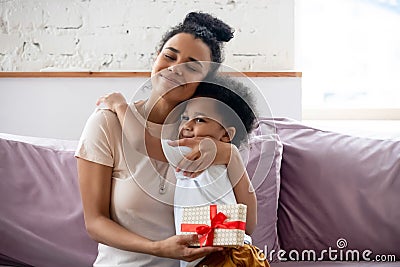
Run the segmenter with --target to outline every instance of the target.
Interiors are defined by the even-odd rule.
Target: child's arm
[[[96,105],[103,103],[112,111],[116,114],[121,125],[122,131],[129,143],[133,148],[141,153],[150,157],[157,160],[167,162],[162,147],[160,139],[151,135],[145,125],[144,125],[139,121],[138,116],[142,116],[136,111],[132,111],[132,110],[127,103],[123,95],[119,93],[112,93],[101,97],[97,100]]]
[[[233,187],[235,196],[238,203],[247,205],[246,233],[248,235],[252,234],[256,226],[257,222],[257,201],[255,191],[248,176],[247,172],[244,165],[239,152],[236,146],[232,145],[231,159],[227,166],[228,176],[230,180]]]

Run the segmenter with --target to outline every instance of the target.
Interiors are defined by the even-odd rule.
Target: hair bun
[[[182,23],[185,25],[195,25],[202,26],[208,29],[218,41],[224,42],[228,42],[229,40],[233,38],[233,34],[234,30],[228,25],[219,19],[207,13],[197,12],[189,12]]]

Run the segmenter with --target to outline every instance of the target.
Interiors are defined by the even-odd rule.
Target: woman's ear
[[[233,139],[235,135],[236,131],[235,127],[229,127],[225,129],[225,133],[221,139],[221,141],[226,142],[231,142]]]

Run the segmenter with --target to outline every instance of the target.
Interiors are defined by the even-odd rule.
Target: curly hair
[[[161,40],[159,45],[158,52],[160,52],[168,40],[177,34],[182,33],[187,33],[191,34],[196,38],[201,39],[209,48],[211,52],[211,58],[213,62],[220,63],[224,60],[223,55],[223,42],[228,42],[232,38],[234,30],[228,25],[219,19],[209,14],[200,12],[189,12],[183,22],[170,29],[169,31],[165,33]]]
[[[236,131],[235,135],[231,142],[238,147],[239,147],[244,140],[246,140],[248,134],[254,129],[257,118],[257,114],[255,108],[255,99],[250,88],[246,86],[242,83],[229,77],[215,76],[213,79],[201,82],[193,96],[193,97],[208,97],[219,101],[222,105],[217,105],[217,109],[224,115],[223,122],[225,127],[235,127]]]

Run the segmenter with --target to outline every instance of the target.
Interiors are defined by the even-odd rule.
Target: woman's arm
[[[232,145],[230,143],[222,142],[210,137],[195,137],[191,138],[185,138],[168,142],[172,146],[186,146],[191,148],[192,150],[190,153],[186,154],[183,160],[177,165],[176,171],[183,171],[185,176],[194,178],[200,173],[210,166],[213,165],[227,165],[230,161]]]
[[[137,151],[152,158],[160,161],[167,162],[167,159],[166,159],[162,149],[161,140],[157,137],[155,137],[149,133],[148,128],[139,121],[138,116],[142,116],[137,112],[133,112],[127,103],[123,95],[119,93],[112,93],[101,97],[97,100],[96,105],[103,103],[112,111],[117,115],[120,125],[121,123],[122,130],[127,140],[132,147]]]
[[[152,241],[130,231],[110,219],[109,206],[110,208],[112,168],[104,165],[77,158],[78,166],[79,183],[83,206],[85,224],[90,237],[96,241],[119,249],[153,255],[157,256],[191,261],[204,256],[212,252],[221,250],[215,247],[193,248],[188,248],[188,243],[197,239],[197,235],[177,236],[173,236],[167,239],[159,241]]]

